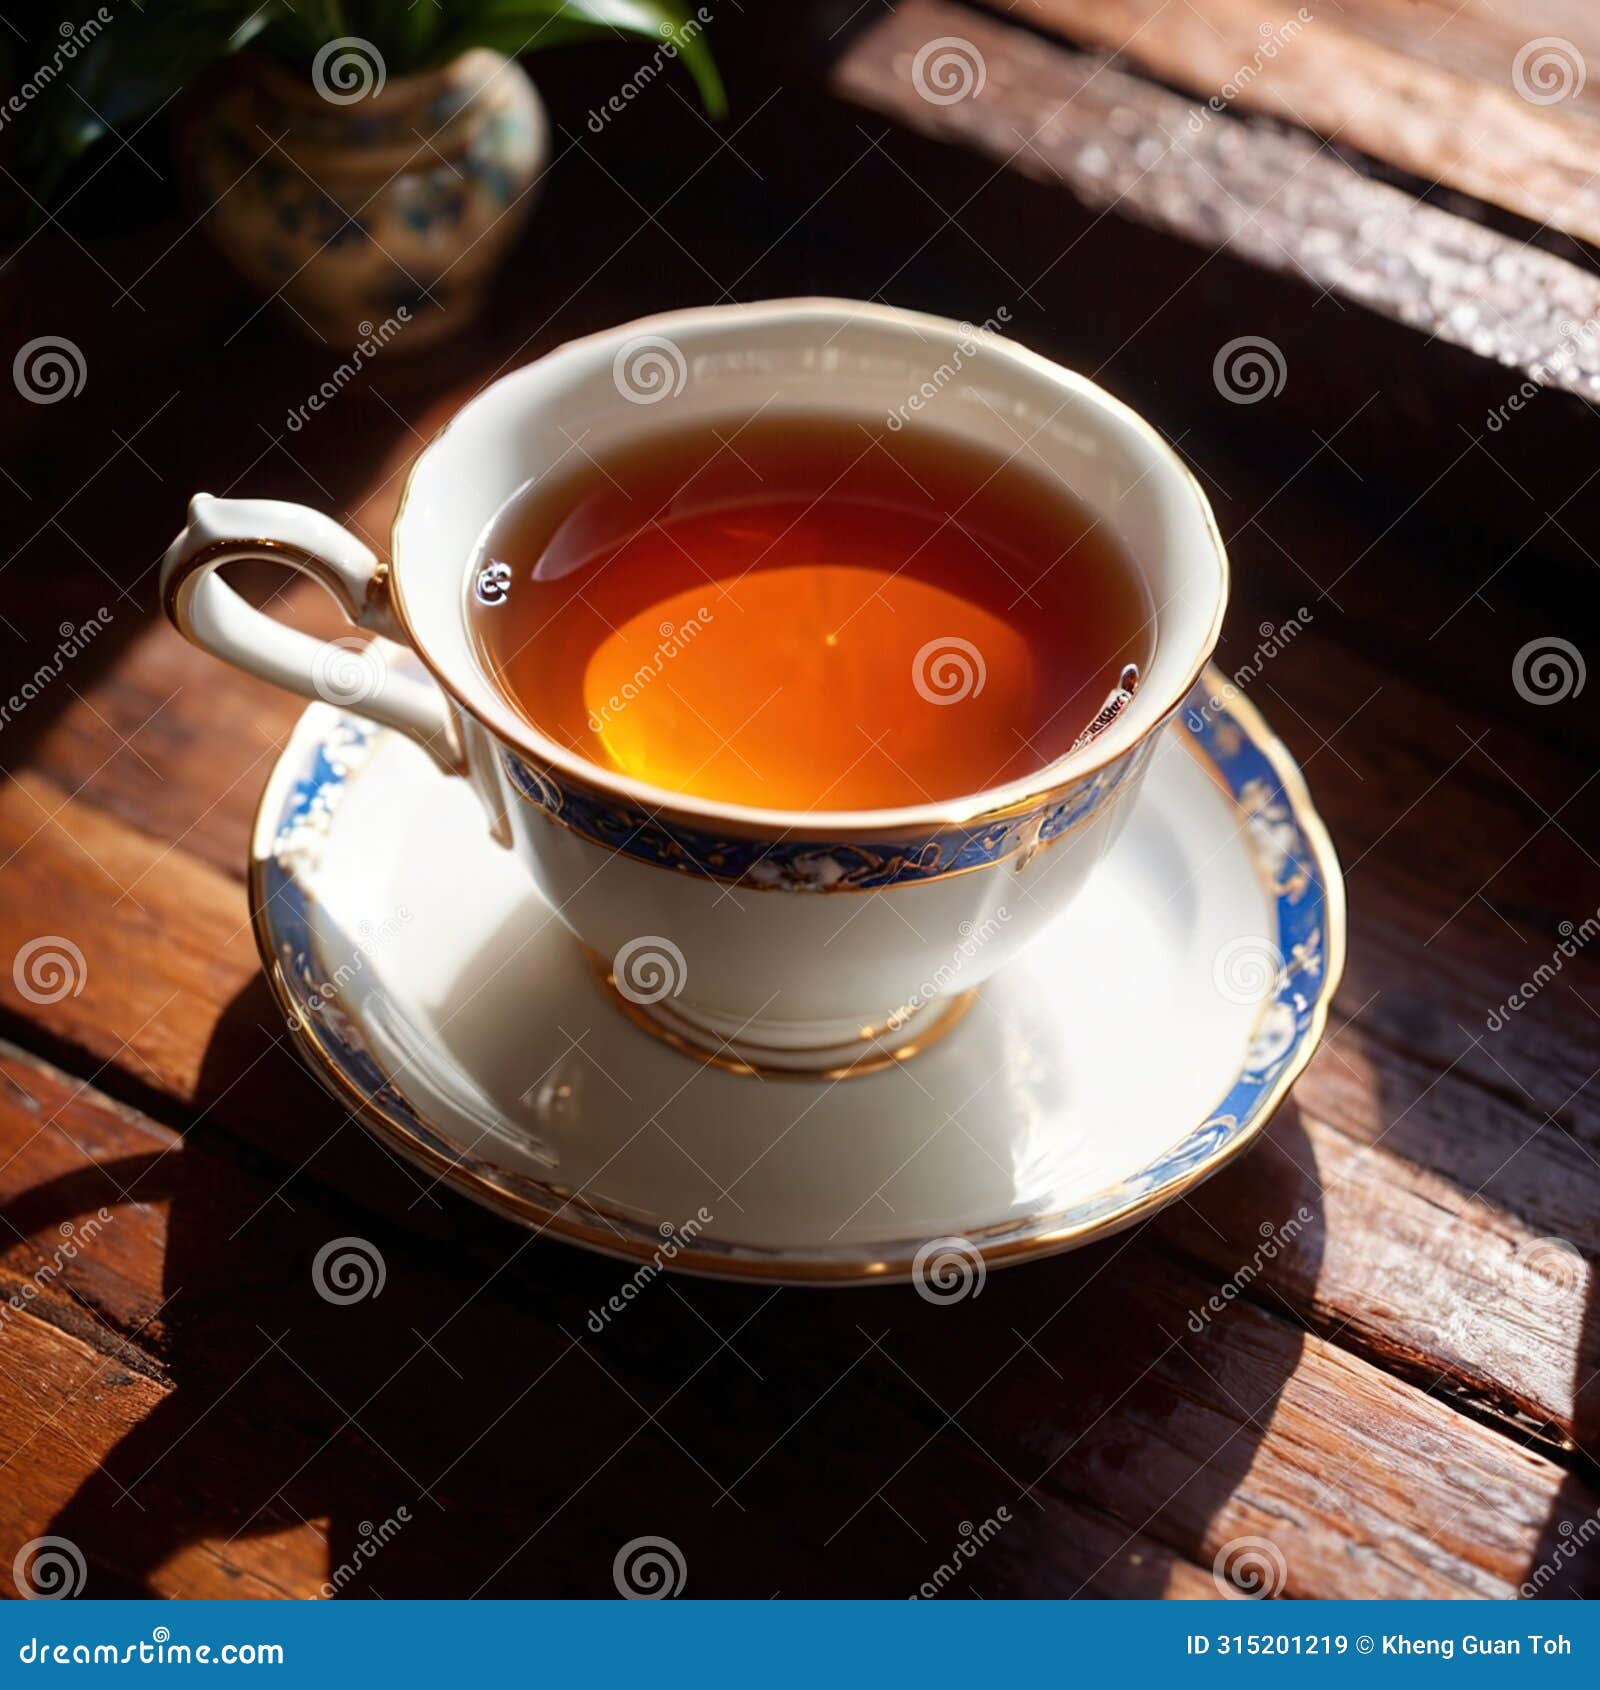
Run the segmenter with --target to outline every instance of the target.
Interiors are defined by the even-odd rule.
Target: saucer
[[[605,991],[589,957],[510,855],[490,840],[478,798],[403,737],[319,703],[306,711],[272,772],[256,819],[250,867],[255,932],[270,983],[303,1056],[352,1117],[440,1182],[537,1231],[631,1260],[720,1277],[809,1284],[938,1277],[954,1256],[966,1274],[1067,1249],[1128,1226],[1196,1185],[1251,1143],[1318,1045],[1344,959],[1344,891],[1338,863],[1297,767],[1254,709],[1212,670],[1166,730],[1123,833],[1085,891],[930,1044],[905,1061],[845,1078],[764,1077],[709,1063],[642,1030]]]

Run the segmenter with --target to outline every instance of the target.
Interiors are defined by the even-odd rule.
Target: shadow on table
[[[1253,1299],[1215,1298],[1226,1275],[1190,1266],[1193,1237],[1249,1239],[1241,1217],[1312,1215],[1291,1243],[1313,1274],[1324,1249],[1315,1159],[1291,1101],[1247,1156],[1149,1229],[987,1279],[979,1297],[935,1307],[905,1287],[826,1294],[655,1277],[617,1314],[606,1306],[637,1269],[528,1237],[403,1170],[271,1046],[273,1007],[259,984],[238,997],[215,1031],[201,1095],[252,1090],[237,1137],[202,1115],[177,1150],[120,1158],[46,1183],[6,1207],[5,1220],[30,1235],[127,1194],[167,1212],[160,1307],[142,1337],[174,1387],[49,1524],[89,1556],[94,1594],[188,1589],[185,1556],[200,1545],[239,1594],[612,1596],[646,1537],[668,1540],[690,1595],[1153,1595],[1208,1588],[1214,1563],[1241,1583],[1274,1578],[1271,1519],[1220,1518],[1255,1463],[1304,1346],[1297,1323],[1274,1310],[1269,1268]],[[1539,1546],[1573,1584],[1581,1485]],[[314,1262],[339,1239],[347,1265],[330,1302],[315,1290]],[[1290,1588],[1315,1586],[1315,1569],[1287,1567]]]
[[[1139,1232],[988,1279],[979,1297],[935,1307],[907,1286],[828,1294],[656,1277],[617,1314],[605,1308],[637,1268],[534,1240],[402,1170],[268,1044],[277,1022],[262,985],[241,993],[215,1031],[200,1095],[230,1094],[250,1145],[203,1115],[171,1153],[128,1156],[48,1182],[7,1207],[6,1219],[26,1233],[120,1197],[167,1209],[162,1290],[143,1338],[174,1388],[105,1459],[48,1527],[85,1550],[97,1593],[185,1588],[181,1553],[202,1542],[241,1594],[614,1595],[618,1554],[641,1537],[667,1538],[682,1559],[691,1595],[1162,1594],[1176,1576],[1203,1584],[1217,1550],[1211,1521],[1249,1469],[1302,1348],[1294,1326],[1251,1314],[1252,1342],[1230,1339],[1241,1311],[1206,1312],[1217,1279],[1190,1272]],[[1258,1207],[1311,1155],[1290,1107],[1240,1171]],[[315,1289],[315,1261],[336,1239],[346,1267],[330,1301]],[[1320,1217],[1295,1246],[1321,1253]]]

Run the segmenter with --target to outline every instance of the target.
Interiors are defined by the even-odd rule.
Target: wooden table
[[[680,1548],[690,1595],[909,1595],[933,1579],[954,1595],[1219,1595],[1258,1568],[1286,1596],[1592,1594],[1600,1590],[1600,1182],[1597,736],[1590,692],[1531,703],[1512,682],[1520,648],[1554,634],[1600,662],[1573,595],[1594,581],[1561,521],[1528,514],[1521,546],[1489,540],[1426,489],[1351,468],[1363,417],[1237,408],[1075,308],[1116,264],[1179,265],[1174,251],[1095,219],[1066,261],[1048,224],[974,241],[948,184],[974,165],[766,69],[729,43],[736,116],[717,136],[664,88],[597,139],[582,124],[628,63],[602,54],[543,79],[567,149],[487,322],[421,366],[385,356],[302,431],[283,420],[345,354],[301,345],[232,290],[165,189],[127,155],[1,271],[14,336],[67,333],[85,353],[85,390],[50,408],[7,403],[0,645],[10,694],[103,605],[104,629],[39,681],[0,737],[0,1449],[0,1565],[45,1534],[79,1546],[91,1595],[496,1595],[611,1595],[617,1551],[649,1535]],[[381,544],[405,461],[465,391],[575,333],[669,305],[805,291],[883,298],[981,321],[1008,301],[1015,335],[1107,381],[1176,438],[1213,497],[1237,570],[1224,665],[1247,663],[1262,625],[1308,607],[1309,627],[1249,689],[1302,762],[1348,872],[1352,949],[1329,1040],[1256,1149],[1185,1202],[1102,1246],[990,1278],[980,1298],[934,1308],[906,1289],[811,1294],[663,1279],[599,1337],[583,1323],[630,1270],[520,1233],[397,1166],[301,1070],[259,977],[242,877],[252,808],[298,706],[184,646],[155,610],[152,568],[194,488],[298,498],[335,510]],[[381,1297],[339,1308],[313,1290],[315,1252],[347,1234],[374,1241],[388,1266]],[[1159,324],[1204,370],[1226,333],[1207,296],[1178,287]],[[22,990],[14,960],[41,937],[70,941],[84,959],[65,992]],[[794,193],[796,137],[849,167]],[[1355,366],[1374,419],[1389,410],[1384,368]],[[1271,1261],[1257,1247],[1303,1207],[1311,1218]],[[1577,442],[1569,488],[1588,475],[1594,433]],[[326,614],[309,591],[287,607],[304,621]]]

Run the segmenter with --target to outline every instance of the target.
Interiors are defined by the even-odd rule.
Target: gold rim
[[[1184,681],[1172,693],[1145,732],[1122,749],[1077,767],[1044,787],[966,817],[931,816],[925,821],[888,820],[877,823],[853,823],[846,819],[857,812],[832,812],[845,820],[830,829],[839,843],[878,842],[928,832],[1008,820],[1047,804],[1165,730],[1208,667],[1219,639],[1231,591],[1231,570],[1226,547],[1205,490],[1169,442],[1143,416],[1089,379],[1016,342],[1000,339],[995,348],[1006,357],[1059,384],[1061,377],[1124,419],[1170,463],[1193,495],[1220,572],[1213,617]],[[543,773],[553,768],[588,795],[626,804],[695,831],[725,832],[741,838],[766,838],[774,831],[806,837],[828,812],[750,812],[743,806],[727,806],[727,816],[683,808],[671,791],[649,789],[642,797],[607,779],[604,769],[564,752],[551,741],[537,746],[522,736],[534,732],[530,723],[518,722],[523,734],[516,736],[489,722],[456,686],[419,639],[405,603],[397,569],[389,568],[386,603],[411,650],[451,701],[495,739],[509,744]],[[825,306],[850,317],[885,316],[960,330],[961,325],[932,315],[854,301],[801,297],[757,304],[795,308]],[[423,458],[458,424],[464,411],[495,383],[470,397],[429,438],[408,467],[391,530],[391,561],[398,554],[397,541]],[[752,308],[711,306],[656,314],[625,326],[633,333],[708,311]],[[521,369],[531,368],[556,354],[614,337],[618,331],[610,329],[562,343]]]
[[[1132,1201],[1116,1213],[985,1246],[985,1235],[1011,1228],[1011,1221],[966,1234],[987,1269],[1007,1267],[1057,1254],[1128,1228],[1193,1189],[1254,1144],[1320,1046],[1346,961],[1346,899],[1337,855],[1298,765],[1253,704],[1235,693],[1226,710],[1271,767],[1294,814],[1323,883],[1326,921],[1325,986],[1313,1009],[1305,1037],[1246,1128],[1179,1179]],[[348,1102],[353,1116],[391,1148],[491,1210],[532,1230],[632,1262],[653,1261],[663,1247],[622,1234],[611,1216],[576,1193],[548,1192],[554,1203],[505,1189],[456,1157],[443,1155],[345,1077],[304,1018],[285,980],[268,931],[263,880],[268,802],[276,790],[279,758],[255,812],[248,875],[252,927],[270,989],[278,1007],[336,1095]],[[914,1275],[913,1253],[872,1261],[795,1260],[757,1253],[756,1247],[738,1246],[752,1252],[743,1257],[679,1247],[672,1266],[704,1277],[803,1286],[905,1281]],[[1276,891],[1257,867],[1258,876],[1276,904]],[[1208,668],[1219,688],[1227,678]]]
[[[162,591],[162,607],[167,617],[187,639],[194,640],[186,610],[187,588],[198,577],[224,562],[270,562],[314,578],[331,594],[352,623],[357,622],[363,607],[350,600],[344,581],[325,559],[293,542],[266,538],[216,539],[189,555],[165,582]],[[376,575],[368,587],[369,600],[377,581]]]
[[[651,1014],[649,1009],[628,999],[617,986],[612,968],[605,959],[585,946],[586,959],[604,995],[632,1024],[690,1059],[735,1074],[764,1080],[829,1082],[870,1075],[904,1063],[931,1047],[965,1018],[977,997],[975,988],[945,1001],[928,1025],[892,1048],[869,1050],[850,1061],[826,1068],[787,1067],[750,1058],[742,1058],[700,1042]],[[858,1040],[861,1044],[875,1043],[893,1029],[890,1023],[863,1031]],[[768,1056],[805,1055],[807,1051],[765,1047]],[[844,1041],[835,1044],[817,1048],[831,1051],[840,1048]]]
[[[603,850],[614,851],[641,865],[741,889],[752,894],[800,893],[811,898],[896,893],[1016,863],[1019,868],[1038,855],[1070,841],[1097,821],[1104,821],[1103,806],[1115,801],[1123,781],[1119,782],[1078,819],[1044,841],[1037,837],[1043,826],[1044,811],[1036,817],[1040,827],[1005,855],[951,869],[932,870],[918,878],[909,877],[877,885],[821,884],[800,887],[754,880],[747,872],[739,875],[724,875],[697,863],[694,867],[631,854],[598,835],[580,828],[558,811],[544,807],[512,781],[513,796],[546,821]],[[1154,726],[1151,733],[1119,756],[1132,760],[1140,756],[1153,737],[1165,731],[1176,715],[1175,710]],[[854,840],[826,841],[824,848],[860,849]],[[978,826],[976,821],[949,829],[954,832]],[[912,845],[916,840],[876,842]],[[923,839],[923,848],[938,841]]]

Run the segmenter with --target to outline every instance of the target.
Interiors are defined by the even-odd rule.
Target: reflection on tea
[[[482,662],[505,696],[537,729],[601,767],[691,796],[762,808],[841,811],[912,805],[963,796],[1037,773],[1069,751],[1129,664],[1147,665],[1152,643],[1150,607],[1139,571],[1117,542],[1016,440],[993,452],[930,430],[888,431],[848,418],[764,414],[655,434],[645,443],[593,458],[580,449],[513,497],[487,527],[468,575],[466,612]]]

